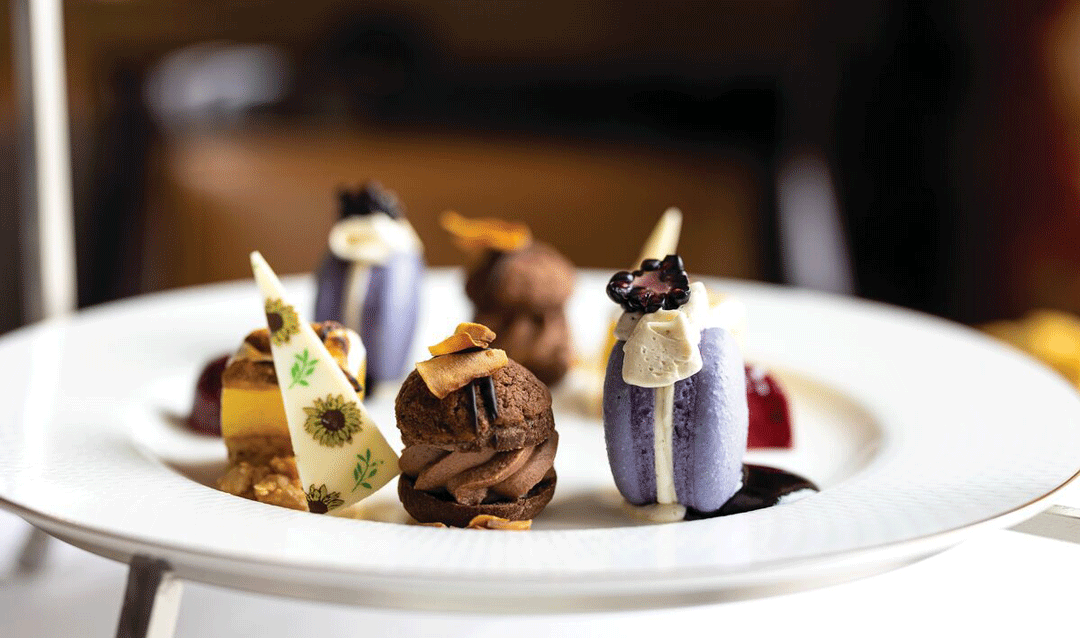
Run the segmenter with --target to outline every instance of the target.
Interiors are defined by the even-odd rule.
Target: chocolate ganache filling
[[[414,488],[432,493],[448,493],[458,504],[470,506],[499,501],[516,500],[526,495],[537,485],[553,475],[553,464],[558,442],[558,434],[554,433],[539,445],[501,452],[490,450],[467,452],[449,450],[435,445],[419,444],[405,447],[398,462],[402,473],[415,479]]]

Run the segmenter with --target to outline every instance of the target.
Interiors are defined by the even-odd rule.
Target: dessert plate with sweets
[[[769,368],[787,394],[793,425],[791,448],[751,449],[743,461],[785,470],[811,480],[821,491],[791,503],[733,515],[657,524],[630,511],[611,474],[602,420],[590,412],[578,389],[583,387],[578,369],[551,392],[558,441],[556,490],[527,531],[458,529],[414,524],[392,483],[359,502],[347,516],[318,515],[234,496],[215,488],[229,463],[222,439],[190,430],[185,423],[201,364],[236,346],[262,319],[262,299],[250,282],[176,291],[103,306],[70,319],[23,329],[0,340],[0,353],[18,369],[0,391],[11,411],[0,427],[0,503],[56,537],[120,561],[139,553],[166,559],[182,578],[283,595],[370,605],[505,611],[652,607],[761,595],[845,580],[898,566],[944,549],[982,528],[1012,525],[1046,507],[1053,493],[1075,474],[1080,456],[1080,406],[1073,390],[1040,365],[972,331],[917,314],[862,302],[784,288],[704,279],[706,284],[738,295],[747,308],[746,357]],[[426,345],[437,344],[471,316],[458,271],[434,269],[424,279],[422,316],[412,360],[430,360]],[[580,352],[601,347],[613,305],[603,292],[612,273],[582,271],[568,308]],[[380,387],[364,404],[395,452],[404,450],[393,410],[398,388]],[[285,280],[299,307],[314,300],[307,278]]]
[[[31,326],[0,339],[0,352],[12,371],[0,392],[10,414],[0,425],[0,505],[67,542],[121,561],[140,555],[163,559],[180,578],[280,595],[371,606],[515,612],[650,608],[759,596],[839,582],[900,566],[948,548],[979,529],[1013,525],[1043,510],[1080,468],[1080,399],[1070,386],[1041,365],[971,330],[923,315],[868,302],[787,288],[695,277],[676,255],[653,254],[626,272],[580,270],[559,306],[500,304],[499,317],[547,313],[536,334],[572,334],[572,347],[556,340],[547,361],[480,321],[492,308],[469,302],[491,296],[465,292],[469,274],[456,269],[427,269],[418,296],[392,303],[420,310],[414,337],[378,354],[359,338],[367,315],[385,332],[396,324],[384,314],[352,310],[356,329],[311,313],[321,292],[308,277],[279,280],[261,257],[253,256],[255,280],[152,295],[97,307],[66,320]],[[472,261],[488,281],[561,271],[561,257],[529,254],[527,238]],[[394,295],[391,277],[368,263],[351,263],[346,252],[334,289]],[[391,216],[366,225],[354,220],[341,232],[400,233]],[[502,231],[456,220],[489,252]],[[399,271],[412,277],[421,261],[412,254]],[[545,264],[536,274],[517,265],[530,259]],[[563,372],[564,353],[575,352],[576,363]]]

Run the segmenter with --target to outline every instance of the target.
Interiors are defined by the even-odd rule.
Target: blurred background
[[[258,247],[281,272],[308,272],[325,250],[327,232],[337,216],[335,190],[373,178],[399,193],[434,265],[459,264],[460,256],[436,223],[442,210],[523,220],[582,267],[628,267],[658,215],[673,204],[687,216],[681,252],[695,272],[815,286],[895,303],[971,323],[1018,315],[1036,306],[1080,311],[1080,2],[974,0],[723,0],[668,3],[606,0],[384,0],[376,2],[212,0],[67,0],[65,12],[80,304],[84,306],[155,290],[249,276],[246,252]],[[11,329],[29,316],[22,242],[27,217],[20,132],[28,126],[18,87],[18,30],[9,11],[0,84],[0,141],[11,160],[0,165],[0,276],[0,330]]]

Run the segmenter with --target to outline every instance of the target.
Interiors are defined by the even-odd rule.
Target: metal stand
[[[182,583],[172,575],[171,567],[166,561],[136,554],[131,561],[123,605],[116,634],[117,638],[170,638],[174,635],[182,594]]]
[[[27,535],[16,562],[15,574],[22,576],[26,576],[38,573],[43,569],[46,560],[51,539],[49,535],[37,528],[32,528]]]
[[[23,319],[27,321],[59,317],[73,312],[76,306],[76,281],[71,179],[62,0],[14,0],[10,3],[12,23],[20,132],[21,200],[24,213],[20,230],[24,282]],[[16,573],[27,574],[38,572],[44,563],[50,538],[43,532],[35,528],[27,537],[17,561]]]
[[[63,14],[61,0],[15,0],[12,5],[23,141],[33,146],[24,147],[24,166],[23,203],[28,206],[22,232],[27,269],[25,317],[30,320],[55,318],[73,312],[76,307],[76,277],[68,112],[64,44]]]
[[[1033,535],[1076,543],[1080,543],[1080,509],[1066,506],[1055,505],[1027,520],[1011,528],[1011,530]]]

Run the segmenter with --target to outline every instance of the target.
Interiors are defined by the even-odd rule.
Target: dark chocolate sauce
[[[686,520],[692,520],[722,516],[752,511],[776,505],[783,496],[802,490],[818,491],[818,487],[805,478],[780,469],[746,463],[743,467],[743,487],[716,512],[701,512],[691,509],[687,509]]]

